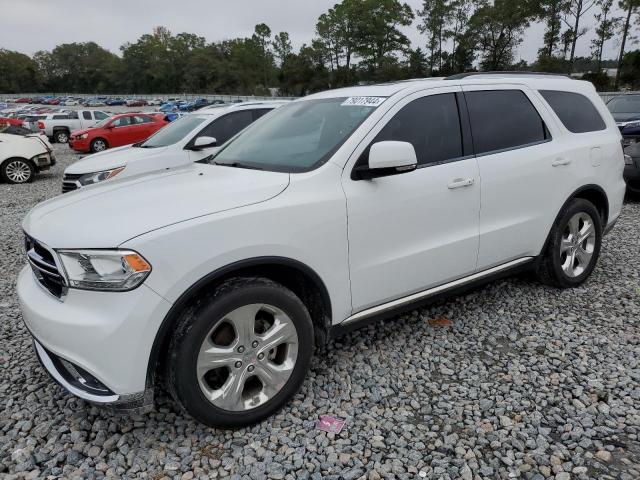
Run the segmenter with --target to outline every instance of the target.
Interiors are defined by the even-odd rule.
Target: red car
[[[135,114],[121,114],[110,117],[87,129],[73,131],[69,138],[69,146],[79,152],[98,152],[111,148],[136,143],[144,140],[168,123],[164,120],[148,114],[137,113]]]
[[[4,125],[7,124],[13,126],[22,126],[24,120],[20,119],[13,118],[7,117],[0,117],[0,125]]]
[[[15,103],[31,103],[32,99],[33,98],[27,97],[22,97],[15,100]]]

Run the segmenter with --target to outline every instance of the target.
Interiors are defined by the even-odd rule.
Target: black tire
[[[0,176],[4,182],[12,184],[20,184],[32,182],[35,176],[36,171],[34,165],[28,160],[21,158],[9,158],[0,165]],[[22,172],[22,174],[18,174],[18,172]]]
[[[535,272],[538,280],[545,284],[561,288],[572,288],[580,285],[590,276],[597,262],[600,252],[603,230],[601,217],[595,206],[590,202],[584,199],[576,198],[568,202],[560,213],[550,233],[545,250],[541,254],[536,263]],[[588,264],[580,275],[572,276],[568,275],[562,268],[563,258],[561,251],[561,244],[570,220],[576,215],[582,213],[592,218],[595,234],[595,239],[591,256]]]
[[[177,322],[177,327],[169,345],[166,375],[167,388],[174,399],[186,412],[199,421],[211,427],[236,428],[257,423],[279,410],[300,388],[306,376],[313,353],[314,339],[313,325],[307,308],[293,292],[281,285],[265,278],[235,278],[227,281],[218,287],[211,293],[200,298],[183,312]],[[200,387],[196,368],[199,351],[204,340],[215,326],[223,323],[224,317],[237,308],[256,303],[263,303],[274,306],[285,312],[295,326],[298,340],[297,357],[290,376],[282,388],[271,398],[261,405],[247,410],[235,411],[220,408],[208,400]]]
[[[65,130],[58,130],[54,132],[53,138],[56,143],[68,143],[69,139],[69,132]]]
[[[97,138],[93,140],[92,141],[90,145],[90,149],[92,153],[96,153],[102,151],[103,151],[109,148],[108,142],[105,139],[101,138]],[[101,146],[104,145],[104,147]]]

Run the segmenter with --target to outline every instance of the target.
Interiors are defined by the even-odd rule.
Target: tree
[[[618,19],[612,16],[611,10],[613,5],[613,0],[598,0],[598,6],[600,7],[600,11],[594,16],[597,23],[595,32],[597,37],[592,40],[592,54],[597,62],[597,72],[600,72],[602,67],[602,60],[604,44],[614,36],[615,29]]]
[[[614,87],[616,90],[619,86],[620,74],[625,53],[625,48],[629,37],[631,21],[633,17],[637,15],[640,8],[640,0],[619,0],[618,5],[625,13],[624,20],[621,25],[622,27],[618,60],[617,71],[614,83]]]
[[[271,29],[266,24],[262,23],[255,26],[255,31],[252,38],[260,48],[262,52],[262,68],[264,81],[262,85],[266,88],[268,85],[270,75],[269,73],[273,64],[273,57],[270,50],[270,45]]]
[[[589,29],[585,27],[580,28],[580,22],[583,16],[596,5],[597,0],[569,0],[567,8],[562,18],[564,23],[566,24],[570,32],[571,46],[569,62],[569,73],[573,72],[573,63],[575,55],[575,51],[578,38],[584,35]]]
[[[496,0],[493,4],[487,3],[477,9],[470,20],[470,27],[471,31],[470,39],[476,39],[482,56],[481,63],[482,70],[504,70],[509,68],[513,61],[516,47],[521,43],[524,30],[529,24],[535,13],[530,3],[524,2],[516,2],[509,0]]]
[[[633,89],[637,89],[640,88],[640,50],[636,50],[631,52],[626,53],[621,64],[620,73],[620,80]]]
[[[405,52],[409,47],[411,41],[400,31],[399,27],[410,25],[414,17],[413,11],[409,5],[398,0],[360,0],[362,5],[362,14],[357,25],[357,53],[361,56],[366,68],[374,70],[379,67],[387,55],[400,51]]]
[[[285,60],[288,56],[292,54],[293,50],[289,36],[288,32],[281,32],[275,36],[273,42],[273,47],[275,54],[279,61],[281,66]]]
[[[417,12],[422,21],[418,26],[418,30],[423,34],[427,34],[427,47],[429,51],[429,74],[432,74],[435,66],[438,65],[438,69],[442,70],[443,50],[443,42],[452,35],[448,27],[456,12],[450,0],[423,0],[423,9]]]
[[[539,6],[538,18],[544,22],[546,26],[543,39],[544,45],[539,51],[539,56],[545,56],[549,57],[553,56],[560,39],[562,23],[562,16],[568,7],[568,0],[541,0]]]
[[[21,53],[4,49],[0,49],[0,92],[9,93],[34,92],[38,91],[41,83],[41,74],[39,70],[38,65],[33,59]]]

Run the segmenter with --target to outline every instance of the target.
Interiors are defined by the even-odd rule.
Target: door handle
[[[453,189],[471,186],[472,185],[474,184],[475,180],[474,178],[465,178],[467,179],[460,178],[456,178],[450,183],[446,186],[450,189]]]
[[[572,160],[569,158],[556,158],[556,159],[552,161],[552,166],[554,167],[566,165],[570,164]]]

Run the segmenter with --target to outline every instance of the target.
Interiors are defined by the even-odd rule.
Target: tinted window
[[[119,127],[126,126],[130,125],[131,121],[131,117],[129,116],[124,116],[126,117],[121,117],[112,121],[111,125],[115,127]]]
[[[67,119],[69,118],[68,115],[64,114],[66,115],[53,115],[52,119],[56,120],[59,119]]]
[[[372,143],[389,140],[409,142],[413,145],[417,156],[418,164],[432,164],[456,158],[463,157],[461,128],[455,95],[451,93],[428,96],[413,101],[401,109],[385,126],[378,134]]]
[[[78,119],[78,112],[76,111],[70,111],[68,114],[68,118],[71,119]]]
[[[94,115],[95,119],[100,120],[104,120],[102,119],[108,118],[108,114],[107,116],[105,113],[97,111],[98,112],[94,112]]]
[[[497,90],[495,91],[480,91],[464,92],[470,117],[474,145],[476,154],[515,148],[542,141],[549,137],[544,123],[536,110],[524,93],[519,90]]]
[[[268,109],[264,108],[266,109],[260,109],[254,110],[255,120],[256,118],[256,120],[260,118],[271,111],[273,109]]]
[[[574,133],[581,133],[602,130],[606,128],[604,121],[590,100],[583,95],[571,92],[545,90],[541,90],[540,93],[546,100],[568,130]]]
[[[132,117],[132,122],[133,124],[137,124],[152,123],[153,119],[149,117],[141,115],[137,115]]]
[[[227,141],[230,138],[253,122],[253,115],[251,111],[247,110],[244,111],[236,112],[225,115],[216,120],[206,127],[203,130],[198,136],[207,136],[215,138],[217,141],[217,145],[221,145]]]
[[[92,119],[91,112],[87,111],[84,111],[83,114],[83,118],[89,120],[91,120]]]

